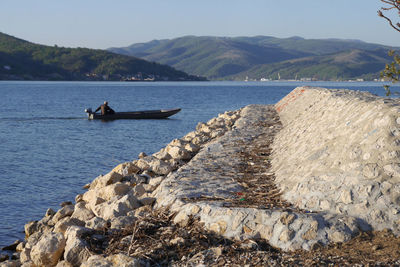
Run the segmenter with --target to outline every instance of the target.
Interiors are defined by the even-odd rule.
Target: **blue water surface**
[[[16,82],[0,81],[0,247],[10,244],[17,239],[23,239],[23,227],[28,221],[41,219],[48,208],[59,209],[59,204],[64,201],[73,201],[76,195],[83,192],[82,186],[90,182],[100,174],[104,174],[120,163],[134,160],[141,151],[151,154],[159,150],[172,140],[183,136],[194,129],[198,122],[205,122],[223,112],[238,109],[249,104],[274,104],[296,87],[306,85],[330,88],[345,88],[355,90],[367,90],[378,95],[384,95],[382,83],[366,82],[341,83],[323,82],[176,82],[132,83],[126,82]],[[89,121],[83,111],[87,107],[95,108],[100,104],[107,99],[111,107],[117,111],[126,111],[154,109],[182,108],[181,112],[166,120],[118,120],[109,122]]]

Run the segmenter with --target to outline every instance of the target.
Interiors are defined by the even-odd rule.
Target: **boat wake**
[[[3,117],[5,118],[0,118],[0,122],[3,121],[35,121],[52,120],[77,120],[88,119],[85,117],[28,117],[30,118],[24,117]]]

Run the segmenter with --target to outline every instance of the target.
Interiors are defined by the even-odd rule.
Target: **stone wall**
[[[273,246],[285,250],[310,249],[321,244],[348,241],[360,231],[370,229],[354,217],[335,214],[300,211],[291,208],[283,209],[278,207],[266,208],[261,206],[253,207],[237,207],[230,205],[227,201],[235,196],[237,192],[243,192],[244,188],[235,179],[242,178],[243,174],[239,167],[243,164],[253,164],[249,162],[244,162],[238,158],[241,151],[254,146],[254,142],[261,135],[271,139],[281,128],[277,122],[277,116],[274,106],[256,105],[249,105],[240,110],[240,118],[236,120],[231,130],[223,135],[204,145],[191,161],[166,177],[152,194],[156,201],[155,207],[169,206],[172,212],[177,214],[174,218],[175,223],[185,225],[191,216],[198,218],[203,223],[205,228],[225,237],[241,240],[251,238],[260,238],[264,239]],[[263,124],[272,125],[267,127]]]
[[[274,150],[272,164],[278,186],[284,193],[284,198],[299,207],[311,211],[324,211],[334,214],[349,215],[361,219],[375,229],[390,228],[399,235],[400,211],[400,104],[399,100],[378,97],[366,92],[343,90],[331,90],[320,88],[298,87],[275,105],[284,128],[276,135],[273,146]]]

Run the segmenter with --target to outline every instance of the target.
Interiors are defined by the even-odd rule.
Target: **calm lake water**
[[[59,209],[59,204],[64,201],[73,201],[76,195],[83,192],[82,186],[101,174],[105,174],[120,163],[134,160],[141,151],[151,154],[159,150],[175,138],[179,138],[193,130],[198,122],[204,122],[228,110],[235,110],[249,104],[274,104],[296,87],[304,85],[317,86],[328,88],[344,88],[356,90],[367,90],[375,94],[385,95],[381,83],[281,82],[194,82],[137,83],[117,82],[14,82],[0,81],[0,247],[11,244],[17,239],[23,239],[23,227],[28,221],[41,219],[48,208]],[[182,107],[181,112],[166,120],[120,120],[109,122],[89,121],[83,111],[89,107],[95,108],[105,100],[108,100],[111,107],[117,111],[123,111]]]

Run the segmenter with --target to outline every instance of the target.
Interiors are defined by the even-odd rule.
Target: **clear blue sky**
[[[105,48],[127,46],[134,43],[145,42],[155,39],[177,38],[186,35],[207,36],[246,36],[265,35],[279,37],[300,36],[306,38],[330,38],[359,39],[364,41],[396,46],[400,46],[400,33],[390,28],[386,21],[377,16],[377,11],[383,4],[378,0],[210,0],[144,0],[140,1],[134,0],[0,0],[0,31],[35,43],[73,47]]]

